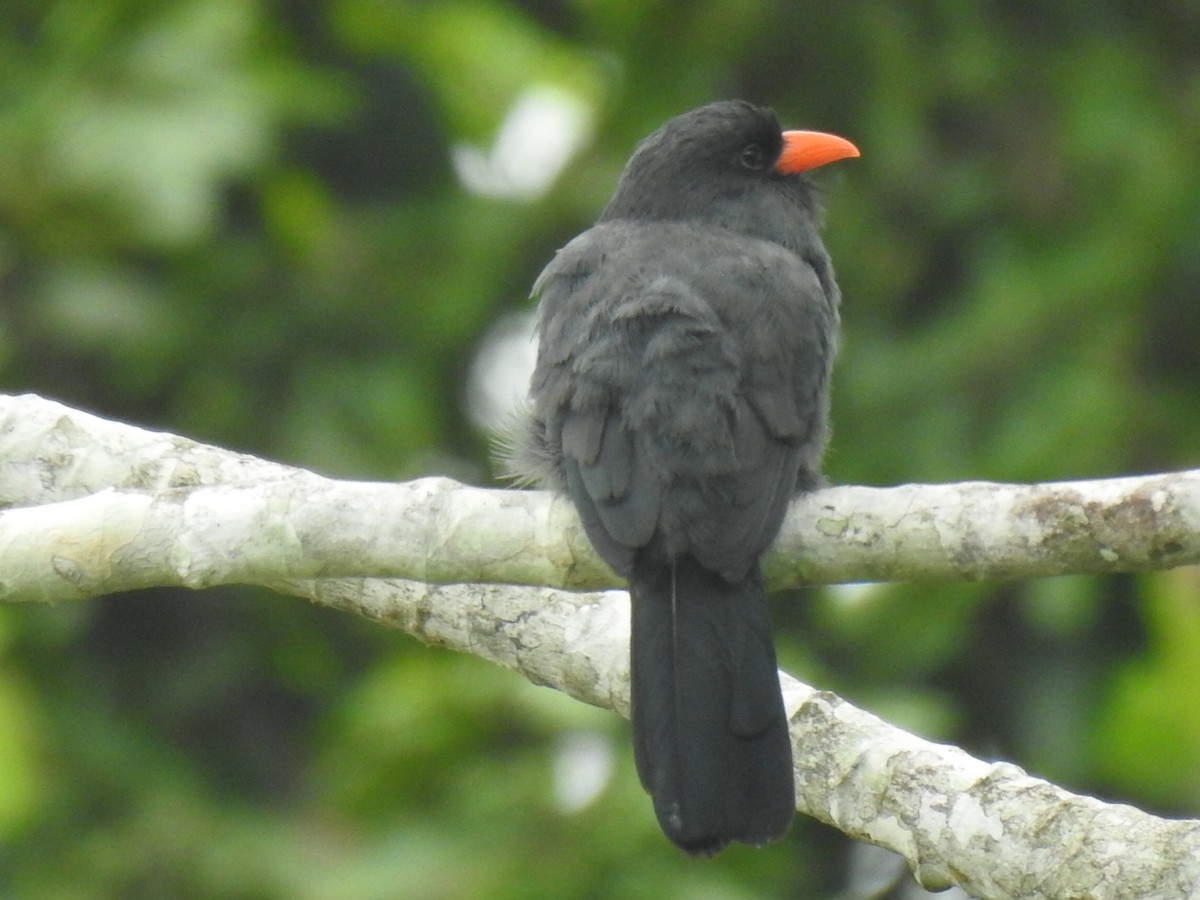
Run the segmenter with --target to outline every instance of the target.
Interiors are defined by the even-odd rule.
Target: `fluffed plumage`
[[[827,385],[835,348],[839,294],[818,231],[818,205],[808,177],[783,165],[787,140],[772,112],[744,103],[722,101],[674,118],[640,144],[599,222],[562,249],[537,280],[539,354],[530,389],[532,409],[513,465],[543,485],[568,492],[598,553],[629,582],[632,601],[632,722],[637,769],[667,836],[689,853],[708,856],[735,840],[758,845],[784,834],[795,811],[792,759],[759,565],[795,493],[816,486],[827,429]]]

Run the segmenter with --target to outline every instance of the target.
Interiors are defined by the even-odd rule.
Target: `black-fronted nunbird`
[[[807,170],[859,152],[842,138],[816,132],[782,131],[773,112],[741,101],[713,103],[672,119],[639,144],[598,222],[561,250],[537,280],[539,352],[530,390],[532,416],[516,442],[515,464],[529,479],[568,493],[597,552],[629,582],[632,603],[631,704],[636,767],[667,837],[689,853],[711,856],[733,840],[759,845],[784,834],[795,808],[792,755],[758,560],[777,533],[791,497],[820,484],[819,461],[826,440],[829,378],[837,336],[839,291],[818,231],[820,212]]]

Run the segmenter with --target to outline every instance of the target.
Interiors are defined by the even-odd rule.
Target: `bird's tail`
[[[771,637],[766,599],[757,566],[740,582],[732,584],[686,555],[668,561],[646,549],[636,558],[629,577],[633,611],[631,649],[632,719],[635,759],[642,784],[652,796],[661,828],[676,845],[695,855],[712,855],[733,840],[759,845],[779,837],[787,830],[795,809],[792,755]]]

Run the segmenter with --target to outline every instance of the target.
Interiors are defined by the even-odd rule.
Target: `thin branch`
[[[979,898],[1085,898],[1103,900],[1193,898],[1200,889],[1200,821],[1160,819],[1133,808],[1070,793],[1006,763],[985,763],[952,746],[929,742],[894,727],[838,698],[781,673],[796,761],[797,809],[850,835],[900,853],[924,887],[934,890],[954,885]],[[325,580],[274,584],[278,591],[298,595],[400,628],[429,643],[477,655],[587,703],[628,714],[628,595],[620,591],[583,594],[541,588],[469,584],[439,586],[412,582],[363,579]]]
[[[344,483],[178,438],[113,423],[34,397],[0,397],[0,509],[0,599],[81,599],[129,586],[257,583],[404,629],[425,641],[478,655],[586,702],[628,713],[628,597],[621,590],[587,594],[494,581],[580,586],[611,584],[567,506],[535,492],[485,491],[431,478],[401,486]],[[957,884],[976,897],[1186,898],[1200,892],[1200,820],[1172,821],[1067,792],[1005,763],[988,763],[905,733],[833,696],[782,675],[795,753],[798,808],[853,835],[901,853],[928,888]],[[774,584],[898,577],[1007,577],[1075,571],[1123,571],[1200,562],[1200,471],[1177,474],[1042,486],[962,485],[827,489],[797,503],[768,566]],[[401,575],[413,580],[346,577]]]

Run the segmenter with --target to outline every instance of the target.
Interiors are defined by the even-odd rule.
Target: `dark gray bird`
[[[568,493],[597,552],[629,582],[632,604],[632,726],[637,769],[666,835],[689,854],[712,855],[734,840],[760,845],[786,832],[795,809],[792,757],[758,559],[778,532],[791,497],[820,483],[819,462],[827,434],[827,388],[837,335],[839,291],[818,232],[820,216],[814,188],[804,171],[859,152],[844,139],[814,132],[782,131],[773,112],[744,102],[716,102],[672,119],[639,144],[598,222],[560,251],[537,280],[539,353],[531,384],[532,420],[516,441],[514,465],[530,480]]]

